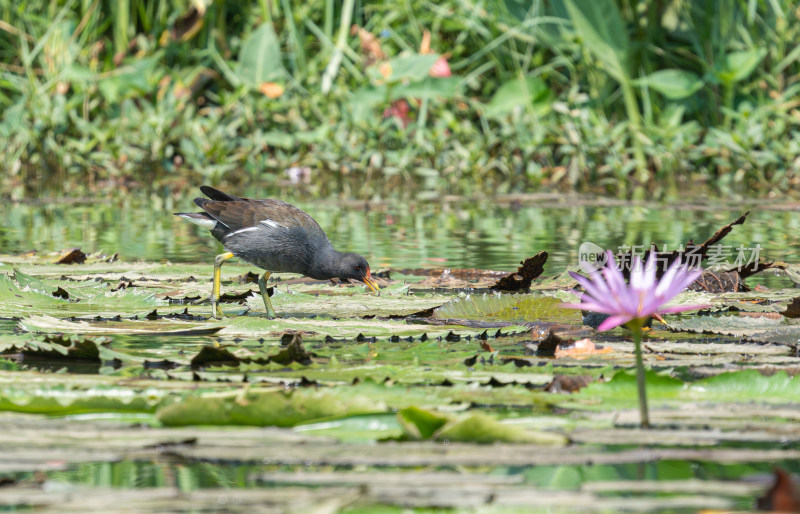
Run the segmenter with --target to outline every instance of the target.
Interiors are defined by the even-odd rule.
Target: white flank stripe
[[[283,226],[271,219],[268,219],[260,221],[260,223],[266,226],[273,228],[283,228],[288,230],[288,228]]]
[[[246,228],[240,229],[231,233],[227,234],[226,238],[241,233],[256,230],[260,227],[248,227]]]

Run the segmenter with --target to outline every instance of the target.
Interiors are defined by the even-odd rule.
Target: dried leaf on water
[[[55,263],[60,264],[81,264],[85,262],[88,256],[78,248],[72,248],[58,257],[55,261]]]
[[[513,291],[526,291],[530,288],[533,281],[543,273],[544,267],[548,257],[548,252],[542,251],[533,256],[528,258],[521,262],[517,272],[508,275],[502,278],[492,285],[491,289],[510,292]]]
[[[800,318],[800,297],[795,297],[791,302],[786,308],[785,310],[779,313],[787,318]]]
[[[764,495],[757,499],[756,506],[759,511],[776,512],[800,512],[800,489],[794,481],[789,473],[783,469],[777,467],[773,469],[774,477],[774,483],[770,489],[766,491]]]

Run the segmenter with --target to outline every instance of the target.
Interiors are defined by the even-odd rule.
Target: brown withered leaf
[[[492,270],[468,268],[451,268],[443,269],[439,268],[435,269],[425,268],[406,268],[402,269],[391,269],[392,272],[402,275],[425,276],[433,278],[441,278],[444,274],[466,281],[480,282],[487,281],[495,281],[502,277],[507,275],[507,272]],[[373,277],[378,276],[382,276],[377,273],[372,273]],[[388,278],[388,270],[385,278]]]
[[[126,289],[126,288],[135,286],[133,282],[130,280],[120,280],[117,285],[113,288],[111,290],[112,292]]]
[[[252,290],[248,290],[241,293],[225,293],[220,296],[219,301],[222,302],[231,302],[229,303],[238,302],[244,302],[248,297],[258,294]],[[271,288],[268,288],[268,292]]]
[[[365,66],[368,66],[376,62],[384,60],[386,56],[385,52],[383,51],[378,38],[367,30],[357,25],[352,25],[351,30],[351,35],[358,35],[362,52],[365,58]]]
[[[780,312],[780,314],[788,318],[800,318],[800,297],[795,297],[792,301],[787,307],[784,311]]]
[[[507,274],[506,272],[476,269],[448,268],[446,269],[414,269],[392,270],[398,273],[406,275],[426,276],[429,277],[415,284],[415,288],[474,288],[489,287],[499,279]]]
[[[489,352],[493,352],[495,351],[491,345],[485,340],[480,340],[479,344],[481,348],[485,351]]]
[[[96,362],[100,363],[99,347],[108,345],[110,339],[103,337],[96,338],[92,337],[68,336],[61,334],[43,335],[42,340],[52,346],[48,348],[42,345],[25,343],[18,347],[14,345],[0,353],[5,354],[19,354],[27,358],[45,358],[49,360],[66,360]],[[53,347],[55,345],[65,347],[65,351],[59,351]]]
[[[52,296],[59,298],[66,299],[68,300],[70,297],[69,293],[61,287],[59,286],[56,290],[52,292]]]
[[[187,11],[177,18],[167,34],[162,35],[162,45],[166,37],[170,40],[175,41],[186,42],[197,34],[204,25],[205,5],[203,2],[194,2]]]
[[[240,284],[257,283],[259,279],[259,274],[249,271],[237,277],[237,282]]]
[[[492,289],[503,291],[524,291],[529,289],[533,280],[542,274],[548,255],[547,251],[542,251],[531,257],[524,260],[516,272],[508,275],[497,281],[491,288]]]
[[[793,482],[790,474],[781,468],[776,468],[773,470],[775,479],[773,486],[765,492],[764,496],[757,499],[756,506],[759,511],[776,512],[800,512],[800,493]]]
[[[698,253],[704,257],[706,256],[708,251],[711,246],[716,244],[724,238],[724,237],[731,232],[734,225],[742,225],[751,211],[748,210],[737,219],[721,228],[700,246]]]
[[[711,293],[736,292],[744,289],[739,273],[736,271],[714,272],[710,270],[704,270],[699,278],[686,289],[693,291],[703,291]]]
[[[567,345],[573,342],[574,340],[564,339],[556,335],[552,330],[548,332],[547,337],[540,341],[537,346],[536,355],[542,357],[554,357],[557,347],[562,344]]]
[[[277,354],[264,357],[240,357],[235,355],[228,350],[217,346],[209,345],[204,346],[200,351],[191,361],[191,369],[197,369],[211,365],[218,366],[237,366],[241,363],[263,365],[272,362],[284,365],[288,365],[295,362],[305,365],[310,365],[315,354],[306,350],[302,343],[302,336],[298,333],[290,333],[291,340],[286,347],[280,350]]]
[[[269,357],[269,361],[284,365],[288,365],[294,362],[304,365],[308,365],[312,363],[312,354],[306,350],[302,343],[302,336],[298,333],[291,333],[291,340],[285,348],[281,350],[278,354]]]
[[[774,262],[758,262],[754,267],[750,265],[744,266],[740,268],[735,268],[728,271],[738,271],[741,281],[764,270],[770,268],[777,267]]]
[[[500,359],[501,366],[512,362],[517,368],[530,367],[534,365],[532,361],[528,359],[521,357],[509,357]],[[493,377],[492,380],[496,380]]]
[[[556,375],[549,383],[545,385],[544,390],[551,393],[573,393],[578,391],[589,384],[598,380],[598,378],[587,375]]]
[[[659,280],[666,270],[676,259],[680,259],[681,262],[696,266],[702,263],[702,260],[706,258],[710,248],[721,241],[726,235],[730,233],[735,225],[740,225],[744,223],[750,211],[748,211],[735,220],[716,231],[711,237],[701,244],[696,244],[692,238],[685,244],[683,250],[663,251],[659,251],[655,244],[650,244],[657,260],[656,274]],[[621,267],[623,274],[627,280],[630,275],[630,264],[633,258],[630,251],[621,255],[621,261],[627,264]],[[647,262],[650,257],[649,251],[644,254],[644,261]],[[741,277],[742,279],[758,271],[753,272]]]
[[[54,262],[57,264],[81,264],[86,261],[87,255],[78,248],[72,248],[65,253],[58,257],[58,259]]]
[[[193,304],[202,298],[198,295],[194,296],[186,296],[177,298],[173,298],[167,294],[163,296],[163,299],[167,301],[170,305],[175,304]],[[174,294],[175,291],[171,292]],[[161,296],[160,294],[156,296]]]
[[[219,366],[223,365],[228,366],[238,366],[241,360],[225,348],[209,345],[202,347],[199,353],[191,360],[190,365],[193,370],[211,365]]]

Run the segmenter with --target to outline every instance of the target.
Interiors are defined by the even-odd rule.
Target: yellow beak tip
[[[380,296],[380,288],[375,280],[371,277],[365,277],[364,282],[373,292],[377,293],[377,296]]]

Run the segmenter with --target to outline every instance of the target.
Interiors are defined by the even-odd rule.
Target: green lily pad
[[[286,391],[282,386],[279,390],[255,391],[233,394],[193,396],[160,409],[157,414],[159,420],[167,426],[177,426],[205,424],[212,425],[243,425],[291,427],[299,423],[322,420],[351,415],[385,412],[385,408],[368,397],[350,397],[345,401],[336,393],[330,390],[315,390],[303,389]]]
[[[509,294],[493,293],[495,294],[469,295],[463,298],[454,298],[434,311],[434,317],[448,319],[464,319],[493,321],[522,322],[580,322],[580,313],[572,309],[560,308],[561,300],[555,297],[532,294]]]

